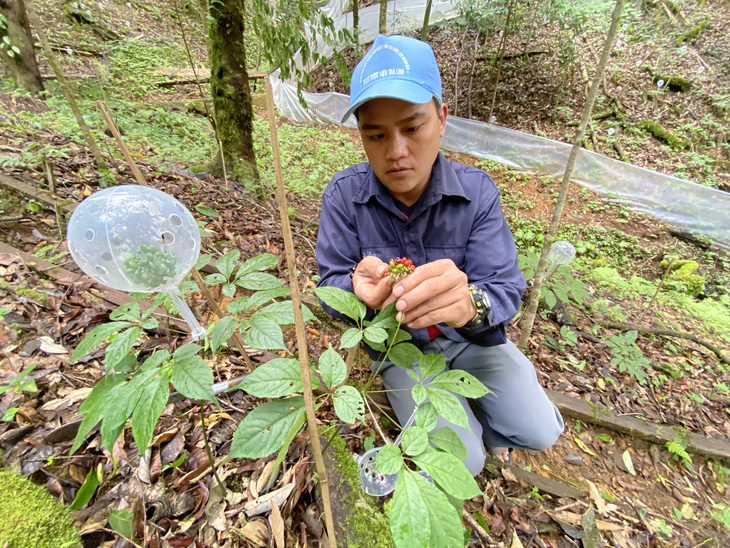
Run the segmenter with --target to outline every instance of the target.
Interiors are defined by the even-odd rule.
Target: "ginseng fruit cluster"
[[[384,276],[389,275],[392,281],[395,282],[400,281],[412,273],[416,269],[411,260],[404,257],[401,258],[397,258],[389,260],[389,266],[384,275]]]

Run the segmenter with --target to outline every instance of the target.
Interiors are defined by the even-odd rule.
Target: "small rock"
[[[606,468],[605,467],[602,461],[599,459],[595,457],[591,457],[591,462],[596,466],[602,469]]]
[[[569,454],[565,456],[563,460],[569,464],[571,464],[577,466],[582,466],[586,463],[585,462],[582,456],[577,454]]]

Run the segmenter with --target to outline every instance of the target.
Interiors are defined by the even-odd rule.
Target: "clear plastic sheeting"
[[[582,149],[579,154],[572,180],[612,200],[626,204],[631,209],[645,213],[687,232],[707,236],[719,248],[730,253],[730,194],[675,177],[642,168]],[[481,122],[452,116],[447,118],[446,132],[441,144],[445,149],[495,161],[515,169],[531,171],[539,175],[562,177],[572,145]],[[349,97],[338,93],[303,93],[308,108],[303,108],[298,99],[295,85],[280,80],[276,71],[271,77],[275,100],[281,114],[297,121],[339,123],[349,104]],[[394,18],[392,1],[388,9],[388,29],[398,33],[422,25],[426,0],[398,1]],[[379,4],[360,10],[361,43],[371,42],[377,36]],[[337,28],[352,28],[352,13],[341,13],[350,3],[342,0],[333,0],[327,8]],[[454,17],[457,2],[434,1],[432,13],[443,17]],[[333,54],[331,50],[318,44],[318,51],[326,56]],[[351,116],[345,124],[354,128],[355,120]]]

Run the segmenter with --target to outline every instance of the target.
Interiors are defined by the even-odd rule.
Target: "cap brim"
[[[373,84],[365,89],[352,105],[348,109],[342,118],[341,123],[344,123],[352,113],[365,103],[373,99],[380,98],[390,98],[397,99],[416,104],[423,104],[429,102],[434,96],[434,94],[418,84],[411,81],[388,78]]]

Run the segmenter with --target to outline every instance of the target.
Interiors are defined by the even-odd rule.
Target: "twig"
[[[345,360],[347,375],[348,379],[350,376],[359,345],[353,345],[349,350]]]
[[[642,312],[636,322],[638,325],[642,321],[649,309],[651,309],[654,302],[657,297],[659,292],[670,272],[674,261],[673,257],[670,261],[662,278],[656,289],[655,293],[649,303]]]
[[[137,544],[129,538],[125,536],[117,531],[103,527],[100,529],[105,532],[117,535],[137,548],[142,548],[141,546]]]
[[[385,443],[386,444],[393,444],[392,440],[384,434],[380,427],[376,418],[368,402],[368,398],[366,396],[363,400],[368,409],[369,414],[373,420],[373,423],[376,429]]]
[[[200,400],[199,404],[200,406],[200,412],[202,433],[207,455],[212,468],[213,474],[218,484],[222,491],[222,493],[225,497],[227,491],[224,485],[220,479],[217,472],[217,467],[210,448],[207,433],[207,428],[205,422],[204,408],[205,404],[205,400]]]
[[[491,105],[488,118],[486,119],[491,122],[495,105],[498,86],[501,73],[505,50],[506,48],[506,40],[509,33],[509,26],[513,14],[515,1],[511,1],[509,5],[507,16],[498,53],[498,59],[496,69],[496,75],[493,79],[493,89]]]
[[[468,107],[468,118],[472,118],[472,103],[471,99],[472,95],[472,88],[474,73],[476,65],[477,58],[477,54],[479,50],[479,43],[480,31],[477,32],[475,39],[474,50],[474,54],[472,66],[470,74],[469,83],[469,89],[468,94],[469,98]]]
[[[461,40],[461,45],[458,58],[456,64],[454,82],[454,116],[457,116],[458,110],[458,85],[459,69],[465,43],[465,36],[463,36]]]
[[[292,233],[288,215],[287,200],[282,171],[272,87],[268,76],[265,83],[269,127],[270,132],[279,211],[285,245],[286,259],[289,275],[295,327],[302,381],[306,415],[312,448],[321,489],[327,533],[332,548],[336,548],[337,544],[330,498],[328,478],[319,440],[310,375],[306,333],[304,325],[299,285]]]
[[[471,514],[463,509],[462,518],[477,534],[482,540],[488,543],[492,546],[496,546],[497,543],[491,535],[485,530],[481,526]]]
[[[136,180],[141,186],[147,186],[147,183],[138,167],[132,158],[129,150],[123,142],[121,135],[113,121],[110,117],[101,101],[97,101],[96,104],[103,116],[109,129],[116,140],[120,149]]]

